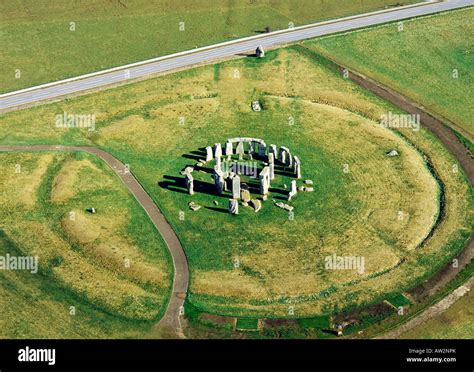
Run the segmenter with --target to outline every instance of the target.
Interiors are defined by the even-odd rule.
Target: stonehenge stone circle
[[[239,211],[239,200],[244,206],[249,205],[257,212],[262,208],[262,201],[267,200],[272,181],[275,179],[276,170],[284,169],[294,177],[287,195],[290,202],[297,194],[298,190],[312,192],[313,188],[302,187],[298,188],[297,180],[302,178],[301,161],[298,156],[292,155],[290,149],[284,146],[277,147],[273,144],[267,145],[263,139],[249,137],[228,138],[223,147],[222,143],[216,143],[212,146],[206,146],[206,163],[215,160],[212,175],[216,192],[220,195],[231,192],[232,197],[229,201],[228,207],[229,213],[237,215]],[[189,194],[194,195],[194,179],[192,175],[195,167],[187,166],[181,173],[184,177],[185,184]],[[249,185],[242,181],[242,176],[258,179],[258,192],[261,200],[253,199]],[[276,201],[276,206],[289,211],[293,210],[292,206]],[[238,155],[239,161],[250,160],[245,162],[237,163],[237,160],[232,160],[233,154]],[[303,183],[312,185],[312,181],[307,180]],[[257,159],[260,163],[261,168],[257,164]],[[224,155],[228,159],[221,159]],[[201,167],[204,161],[200,161]],[[202,173],[204,170],[198,168]],[[256,186],[254,182],[254,191]]]

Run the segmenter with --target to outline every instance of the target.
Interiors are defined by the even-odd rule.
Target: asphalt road
[[[125,164],[107,152],[98,148],[78,146],[46,145],[0,145],[0,152],[13,151],[83,151],[97,156],[107,163],[118,176],[143,208],[163,238],[171,254],[174,267],[174,276],[171,297],[164,315],[160,320],[157,326],[164,336],[169,338],[184,337],[180,323],[181,311],[188,287],[189,279],[189,269],[186,256],[178,238],[175,233],[162,214],[159,209],[131,172],[126,168]]]
[[[234,56],[254,50],[260,45],[266,48],[316,37],[405,19],[474,5],[474,0],[447,0],[445,1],[431,1],[411,6],[390,9],[351,17],[347,17],[288,30],[283,30],[201,48],[115,68],[78,77],[0,95],[0,112],[5,112],[38,104],[42,102],[57,100],[65,96],[118,84],[149,76],[192,66]]]

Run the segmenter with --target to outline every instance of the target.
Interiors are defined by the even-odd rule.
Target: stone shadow
[[[211,210],[218,212],[229,214],[229,210],[227,208],[223,209],[225,208],[221,208],[213,207],[206,206],[203,208]]]
[[[195,154],[189,153],[191,154],[183,154],[182,157],[184,158],[193,160],[198,161],[206,159],[205,158],[205,154],[203,158],[203,156],[199,156]]]
[[[256,57],[256,53],[237,53],[236,56],[251,57]]]
[[[215,196],[222,196],[218,194],[214,183],[210,183],[195,179],[194,182],[194,192],[197,193],[202,193]],[[186,188],[185,189],[187,192]]]
[[[181,177],[169,176],[165,175],[164,177],[165,181],[161,181],[157,183],[157,185],[163,188],[173,191],[187,194],[188,193],[186,187],[184,179]]]

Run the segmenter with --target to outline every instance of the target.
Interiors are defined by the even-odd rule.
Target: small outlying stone
[[[398,151],[394,150],[392,150],[386,153],[386,155],[390,157],[395,157],[399,155]]]
[[[200,209],[201,207],[201,206],[192,201],[188,203],[189,208],[193,211],[196,211]]]
[[[262,204],[260,200],[255,199],[251,199],[249,203],[249,204],[254,210],[256,212],[260,211],[261,207],[262,209]]]
[[[261,110],[261,106],[259,101],[253,101],[252,104],[252,110],[256,112],[260,112]]]
[[[216,205],[219,205],[219,202],[216,200],[215,199],[213,203]]]
[[[91,208],[87,208],[86,211],[92,214],[95,214],[96,213],[96,209],[93,207],[89,207]]]
[[[287,211],[291,211],[295,208],[294,207],[289,205],[282,202],[279,202],[275,203],[276,206],[283,209]]]

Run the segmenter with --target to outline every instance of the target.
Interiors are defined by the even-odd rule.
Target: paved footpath
[[[189,279],[189,271],[187,259],[181,244],[173,230],[159,209],[134,176],[122,162],[107,152],[93,147],[50,145],[0,145],[0,152],[17,151],[82,151],[97,156],[107,163],[112,169],[116,173],[146,212],[153,223],[162,236],[171,254],[174,267],[174,277],[171,297],[164,315],[157,325],[158,331],[172,338],[183,338],[184,334],[181,328],[180,315],[188,287]]]

